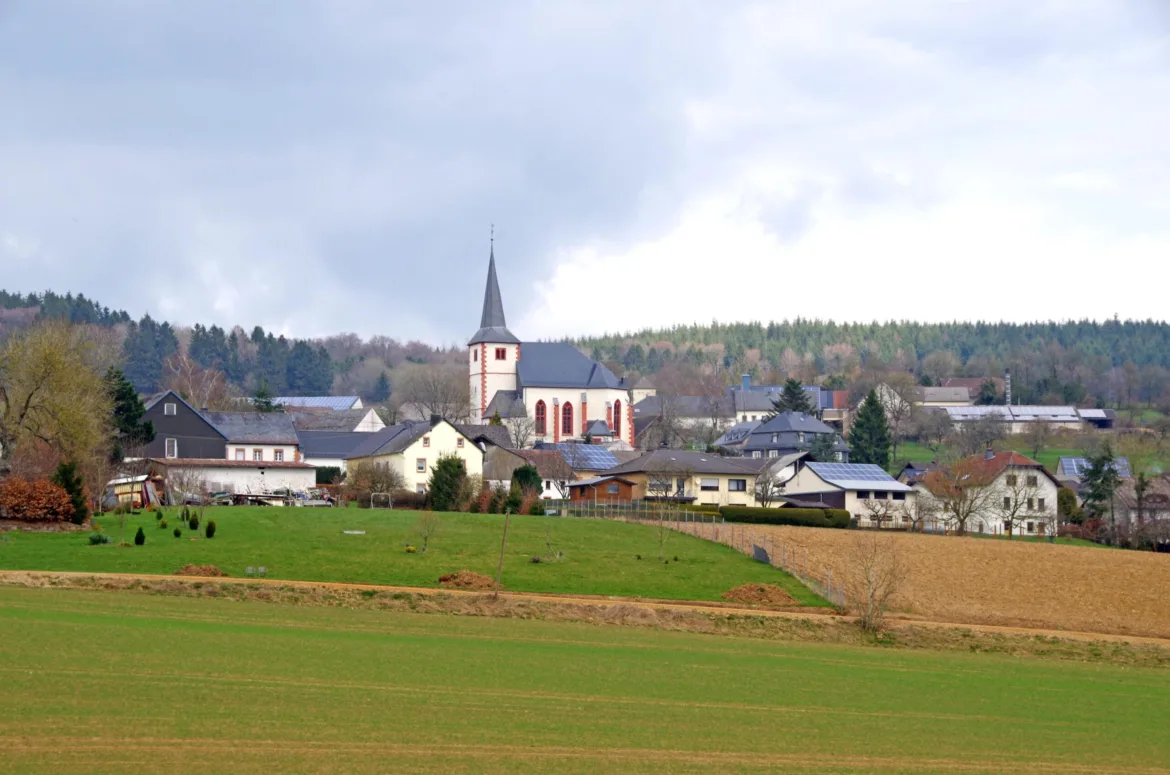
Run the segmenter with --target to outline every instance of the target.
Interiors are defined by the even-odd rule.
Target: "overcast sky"
[[[80,291],[106,304],[183,323],[256,324],[298,336],[355,331],[447,343],[465,340],[478,326],[491,222],[509,326],[523,339],[545,338],[693,322],[816,317],[839,319],[1034,319],[1113,316],[1166,319],[1170,258],[1170,4],[1162,0],[827,0],[823,2],[550,1],[394,2],[387,0],[0,0],[0,289]]]

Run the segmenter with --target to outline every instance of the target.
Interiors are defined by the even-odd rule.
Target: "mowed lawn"
[[[1170,671],[976,655],[783,643],[602,626],[287,606],[106,592],[0,587],[0,687],[0,773],[374,773],[865,773],[1170,772]]]
[[[441,575],[466,568],[495,578],[504,523],[503,515],[442,514],[440,533],[432,539],[427,553],[406,553],[407,543],[421,547],[421,539],[413,532],[420,513],[407,511],[253,507],[221,507],[206,509],[206,517],[215,519],[218,531],[212,540],[185,529],[180,539],[171,534],[180,523],[173,508],[167,510],[168,529],[159,529],[150,512],[129,517],[125,530],[127,542],[141,524],[148,538],[144,546],[88,545],[88,534],[10,533],[8,542],[0,542],[0,569],[170,574],[186,564],[215,565],[231,576],[244,576],[248,567],[265,567],[270,578],[435,587]],[[502,582],[507,590],[715,601],[729,588],[748,583],[772,583],[784,587],[800,602],[811,605],[827,605],[788,574],[755,561],[727,547],[671,531],[664,546],[665,562],[659,560],[659,532],[656,527],[603,520],[519,515],[511,517]],[[115,516],[97,519],[116,542],[122,532]],[[555,562],[532,563],[532,556],[547,558],[559,552],[563,556]],[[346,530],[365,531],[364,535],[345,535]]]

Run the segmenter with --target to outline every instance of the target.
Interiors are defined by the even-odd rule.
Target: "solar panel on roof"
[[[824,479],[831,480],[867,481],[884,482],[893,479],[888,473],[878,466],[873,464],[823,463],[809,463],[808,467]]]
[[[604,470],[618,465],[618,460],[610,451],[600,446],[585,444],[572,444],[560,443],[546,446],[544,448],[553,448],[560,452],[567,462],[574,468],[584,468],[596,470]]]

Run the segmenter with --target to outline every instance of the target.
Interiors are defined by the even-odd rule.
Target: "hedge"
[[[742,523],[789,525],[843,529],[849,527],[851,516],[848,511],[839,509],[797,508],[763,508],[726,506],[720,508],[720,514],[726,521]]]

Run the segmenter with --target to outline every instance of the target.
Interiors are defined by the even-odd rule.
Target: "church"
[[[496,271],[493,246],[490,255],[480,328],[468,342],[471,413],[474,422],[485,424],[497,416],[506,423],[531,423],[534,441],[557,442],[582,440],[587,437],[595,441],[622,440],[634,446],[633,414],[625,379],[617,377],[605,366],[589,358],[569,343],[545,342],[521,342],[507,327]]]

